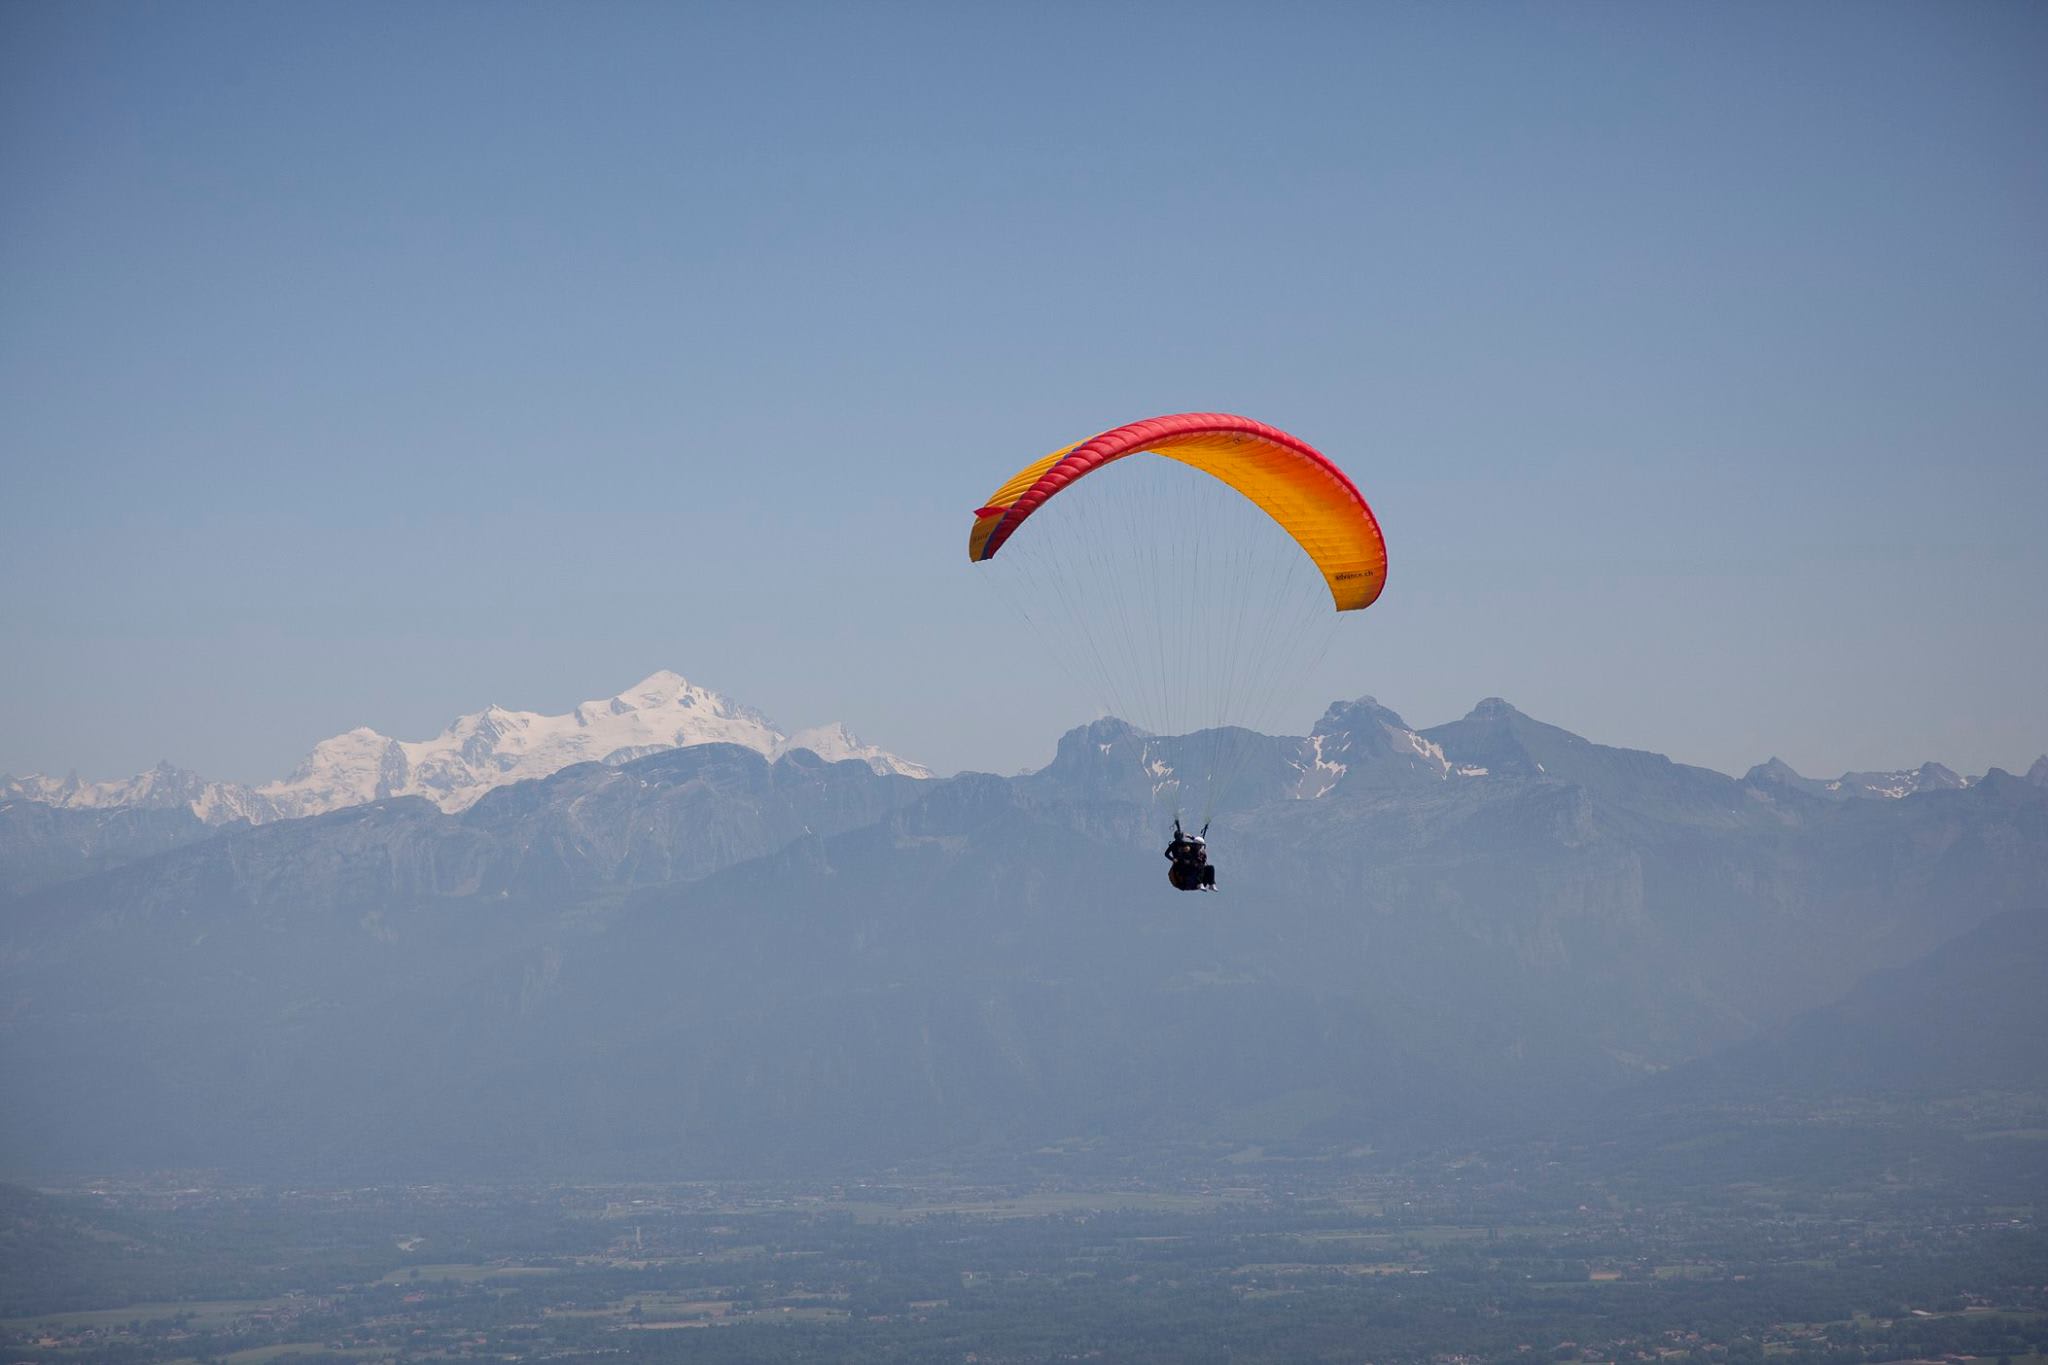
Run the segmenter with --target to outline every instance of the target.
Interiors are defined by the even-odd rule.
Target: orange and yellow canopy
[[[1218,413],[1185,413],[1130,423],[1053,453],[1017,472],[977,510],[969,544],[970,560],[989,560],[1038,508],[1072,482],[1128,455],[1149,452],[1184,463],[1224,482],[1261,508],[1300,545],[1324,576],[1338,611],[1360,610],[1377,600],[1385,584],[1388,555],[1374,512],[1344,472],[1310,445],[1283,431],[1248,418]]]

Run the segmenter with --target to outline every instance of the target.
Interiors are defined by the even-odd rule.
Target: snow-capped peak
[[[614,714],[629,710],[651,710],[672,707],[687,709],[704,709],[736,718],[743,717],[764,724],[768,723],[759,712],[737,705],[720,694],[692,683],[681,675],[669,670],[660,670],[604,702],[585,703],[585,708],[602,705]]]
[[[465,809],[495,787],[546,776],[579,762],[622,763],[654,752],[709,743],[732,743],[774,758],[800,747],[831,761],[858,759],[879,773],[929,778],[929,770],[857,739],[838,723],[785,734],[762,714],[664,669],[611,697],[584,702],[563,716],[511,710],[495,704],[458,718],[432,739],[406,743],[363,726],[325,739],[284,779],[255,787],[204,781],[166,766],[127,782],[90,784],[39,776],[0,780],[0,796],[17,795],[48,804],[97,808],[141,804],[184,804],[209,823],[298,817],[396,796],[422,795],[449,813]]]
[[[903,759],[862,741],[837,721],[828,725],[803,729],[787,736],[777,745],[773,757],[798,749],[808,750],[829,761],[856,759],[864,762],[881,774],[893,773],[916,778],[930,778],[932,772],[923,766]]]
[[[85,782],[74,772],[61,779],[34,773],[22,778],[0,773],[0,799],[23,798],[44,804],[80,809],[110,809],[124,807],[166,808],[188,803],[206,784],[195,774],[182,770],[163,760],[156,767],[123,781]]]

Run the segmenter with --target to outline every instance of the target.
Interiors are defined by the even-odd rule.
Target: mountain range
[[[2019,776],[1807,784],[1770,763],[1738,778],[1587,740],[1489,698],[1460,720],[1421,731],[1364,697],[1332,706],[1309,736],[1228,735],[1242,770],[1211,833],[1224,887],[1216,896],[1172,892],[1159,854],[1181,774],[1218,736],[1151,736],[1108,718],[1070,731],[1036,773],[919,778],[802,748],[706,741],[496,786],[462,805],[400,794],[303,818],[206,826],[191,809],[66,809],[17,797],[0,814],[0,1068],[16,1101],[0,1109],[0,1169],[202,1166],[308,1176],[709,1174],[856,1167],[988,1150],[1080,1151],[1105,1142],[1303,1151],[1571,1113],[1774,1036],[1836,1001],[1856,1019],[1884,982],[2005,914],[2029,924],[2048,907],[2048,761]]]
[[[784,733],[761,713],[664,669],[615,696],[585,702],[563,716],[511,710],[494,705],[457,719],[432,739],[406,743],[363,726],[320,742],[291,775],[259,786],[210,781],[167,763],[125,781],[85,782],[76,777],[0,774],[0,800],[15,798],[71,810],[186,809],[207,825],[296,818],[397,796],[423,796],[449,813],[466,809],[490,790],[585,762],[617,764],[667,749],[710,743],[733,743],[772,758],[803,748],[829,760],[856,759],[883,773],[928,778],[929,770],[858,740],[839,723]]]

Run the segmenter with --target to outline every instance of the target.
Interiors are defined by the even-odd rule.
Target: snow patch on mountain
[[[1305,779],[1296,794],[1298,799],[1318,799],[1332,790],[1348,771],[1347,765],[1324,757],[1324,746],[1328,736],[1324,734],[1313,734],[1307,740],[1309,762],[1304,769]]]
[[[103,809],[137,805],[186,806],[209,824],[294,818],[393,797],[422,796],[451,814],[467,808],[495,787],[547,776],[579,762],[620,764],[647,754],[708,743],[734,743],[774,759],[803,748],[829,761],[858,760],[879,773],[928,779],[930,770],[860,740],[838,723],[785,733],[760,713],[664,669],[612,697],[585,702],[563,716],[509,710],[496,705],[459,718],[432,739],[406,743],[363,726],[322,741],[289,776],[258,787],[208,782],[168,764],[123,782],[88,783],[33,774],[21,779],[0,775],[0,798],[15,796],[58,806]]]
[[[1398,739],[1406,742],[1407,747],[1427,764],[1434,767],[1438,776],[1448,776],[1453,767],[1440,745],[1426,739],[1416,732],[1402,725],[1398,728],[1389,726],[1389,733]]]

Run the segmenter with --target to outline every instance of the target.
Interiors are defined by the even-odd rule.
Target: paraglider
[[[1165,856],[1170,860],[1169,881],[1177,890],[1216,890],[1216,869],[1208,863],[1206,843],[1206,824],[1201,832],[1191,835],[1184,834],[1180,821],[1176,817],[1172,839],[1165,849]]]
[[[1052,655],[1095,689],[1106,710],[1139,727],[1154,798],[1174,809],[1169,878],[1178,890],[1215,889],[1216,867],[1207,859],[1206,834],[1219,800],[1237,774],[1250,729],[1323,654],[1338,615],[1369,607],[1384,591],[1388,557],[1377,519],[1355,484],[1334,462],[1299,437],[1250,418],[1220,413],[1182,413],[1118,426],[1025,465],[975,509],[968,549],[974,563],[1002,560],[1013,572],[995,575]],[[1185,834],[1181,818],[1199,808],[1200,834]]]

